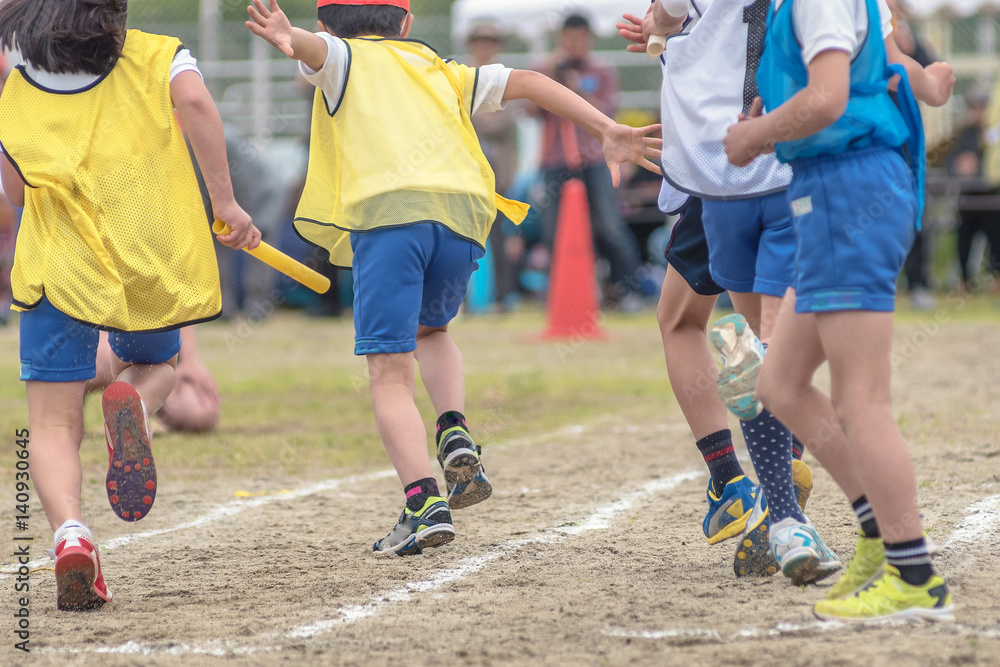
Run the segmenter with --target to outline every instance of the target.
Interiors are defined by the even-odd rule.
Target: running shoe
[[[831,575],[842,567],[836,554],[827,547],[811,523],[801,523],[790,516],[771,526],[770,548],[784,575],[790,578],[797,585],[816,582]]]
[[[881,537],[869,538],[859,532],[856,550],[845,572],[827,594],[827,600],[837,600],[849,598],[863,590],[882,577],[886,559],[884,545]]]
[[[451,509],[462,509],[481,502],[489,498],[492,493],[492,487],[481,462],[481,447],[475,444],[466,429],[460,425],[445,430],[439,437],[437,458],[443,469],[446,482],[448,503]]]
[[[384,538],[374,543],[373,550],[379,554],[416,555],[422,553],[424,548],[439,547],[455,539],[455,533],[448,503],[445,498],[432,496],[428,498],[421,510],[413,512],[407,508],[404,509],[394,529]]]
[[[710,479],[706,493],[709,505],[709,509],[703,521],[703,530],[709,544],[715,544],[738,535],[743,531],[752,510],[758,487],[748,478],[742,475],[732,479],[725,485],[721,498],[715,495],[712,483]]]
[[[779,565],[771,551],[769,543],[770,513],[764,492],[758,488],[755,503],[737,547],[734,559],[734,571],[737,577],[754,576],[771,576],[779,570]]]
[[[114,382],[105,389],[102,399],[105,431],[109,456],[109,467],[106,478],[106,490],[111,507],[117,516],[126,521],[137,521],[147,515],[156,497],[157,479],[155,465],[151,449],[151,433],[146,410],[135,387],[125,382]]]
[[[93,609],[101,606],[112,599],[112,593],[107,589],[101,569],[98,550],[89,534],[82,528],[72,527],[65,531],[55,548],[55,567],[58,609],[64,611],[80,611]]]
[[[793,484],[796,499],[800,509],[804,512],[813,487],[813,476],[811,470],[807,464],[802,461],[794,458],[791,463]]]
[[[742,420],[751,420],[758,416],[763,409],[757,397],[756,384],[765,349],[742,315],[734,314],[718,320],[709,335],[711,342],[721,355],[723,366],[718,375],[718,386],[720,396],[729,410]]]
[[[946,583],[939,575],[932,575],[925,584],[918,586],[911,585],[900,578],[898,569],[885,563],[883,576],[870,586],[845,599],[819,601],[814,608],[814,613],[819,619],[853,622],[873,623],[902,620],[954,621],[954,605]]]

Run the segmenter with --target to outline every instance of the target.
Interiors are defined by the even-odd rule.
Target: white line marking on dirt
[[[532,544],[554,544],[589,531],[602,530],[609,528],[611,519],[629,510],[637,503],[660,492],[668,490],[683,482],[700,477],[703,473],[699,470],[680,473],[667,478],[653,480],[618,500],[601,507],[575,525],[554,527],[549,533],[530,538],[505,542],[494,550],[478,556],[461,559],[454,567],[441,571],[426,579],[372,595],[367,602],[359,605],[348,605],[337,609],[337,617],[295,627],[288,631],[260,637],[262,641],[278,641],[288,638],[310,638],[341,626],[348,625],[373,617],[391,604],[408,602],[416,594],[432,591],[477,572],[510,553]],[[280,650],[278,645],[239,645],[229,642],[212,641],[201,644],[183,643],[154,644],[150,645],[131,642],[117,646],[47,649],[41,651],[63,653],[107,653],[151,656],[155,655],[208,654],[214,655],[243,654]]]
[[[1000,520],[1000,495],[995,495],[983,499],[969,506],[969,514],[956,528],[941,549],[950,549],[960,544],[971,544],[991,535],[995,532],[995,526]]]

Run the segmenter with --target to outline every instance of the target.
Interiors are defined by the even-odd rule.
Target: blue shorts
[[[796,312],[803,313],[851,310],[894,311],[897,279],[915,237],[917,203],[912,172],[898,151],[881,146],[837,155],[805,159],[793,163],[793,178],[788,194],[797,240],[795,263]]]
[[[702,220],[703,201],[691,196],[681,211],[681,216],[672,229],[671,236],[664,258],[681,276],[696,294],[706,296],[716,296],[726,291],[713,280],[709,264],[709,252]]]
[[[741,293],[752,293],[782,297],[792,284],[794,267],[795,237],[784,191],[753,198],[727,201],[707,200],[703,201],[703,219],[709,250],[711,273],[715,282],[726,290]]]
[[[19,319],[20,335],[21,381],[66,382],[85,381],[96,377],[96,355],[99,339],[99,329],[77,322],[55,307],[44,297],[35,308],[22,312]],[[116,357],[127,363],[156,364],[167,362],[181,351],[179,330],[157,333],[109,333],[109,343]]]
[[[449,323],[457,314],[465,296],[470,278],[485,250],[471,241],[458,237],[441,224],[423,223],[404,227],[382,229],[350,234],[353,253],[355,355],[411,352],[415,350],[418,326],[441,327]]]

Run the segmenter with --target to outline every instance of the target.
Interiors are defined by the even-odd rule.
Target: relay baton
[[[266,243],[261,242],[255,250],[244,249],[249,254],[287,276],[320,294],[326,293],[330,289],[331,283],[328,278],[309,268]],[[211,229],[215,234],[225,236],[231,233],[230,227],[224,222],[216,219]]]
[[[674,18],[679,18],[685,16],[688,12],[688,4],[687,0],[663,0],[664,8],[669,15]],[[666,37],[662,35],[651,35],[647,42],[647,54],[653,57],[659,57],[665,49],[666,45]]]

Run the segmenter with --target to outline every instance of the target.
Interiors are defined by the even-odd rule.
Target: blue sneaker
[[[756,418],[763,410],[757,396],[756,384],[764,354],[764,348],[742,315],[734,314],[718,319],[709,335],[710,340],[722,357],[723,367],[719,373],[717,382],[720,396],[728,409],[742,420],[750,420]]]
[[[779,564],[775,559],[770,548],[769,534],[770,528],[770,514],[765,495],[762,490],[758,490],[755,503],[743,533],[738,544],[734,558],[734,572],[737,577],[756,576],[764,577],[774,575],[779,569]]]
[[[841,563],[835,553],[827,547],[811,523],[802,523],[789,516],[775,524],[771,531],[770,547],[775,559],[779,562],[782,572],[797,585],[816,582],[833,574],[841,569]]]
[[[443,432],[439,440],[437,458],[444,472],[447,489],[447,499],[451,509],[462,509],[481,502],[489,498],[492,493],[492,487],[483,467],[480,457],[481,447],[475,444],[466,429],[461,426],[455,426]]]
[[[377,554],[416,555],[422,553],[423,548],[438,547],[451,541],[456,538],[449,507],[445,498],[432,496],[428,498],[421,510],[413,512],[407,508],[404,509],[394,529],[384,538],[374,543],[373,549]]]
[[[713,485],[710,480],[706,494],[710,506],[703,522],[703,530],[709,544],[714,544],[738,535],[743,531],[753,506],[758,487],[748,478],[741,475],[729,481],[724,488],[720,498],[713,493]]]

